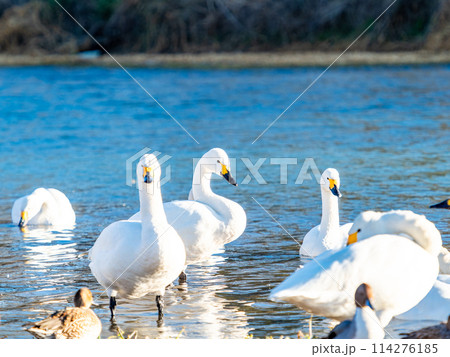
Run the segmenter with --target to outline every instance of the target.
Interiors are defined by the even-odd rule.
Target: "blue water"
[[[170,165],[172,180],[162,187],[165,201],[187,198],[191,183],[193,159],[213,147],[222,147],[237,162],[236,175],[239,184],[249,173],[240,158],[247,158],[254,163],[260,158],[267,158],[259,171],[267,184],[258,184],[255,179],[234,188],[223,180],[213,181],[214,190],[240,203],[247,211],[248,225],[245,234],[203,266],[189,266],[187,291],[175,286],[167,290],[165,326],[156,327],[156,309],[153,297],[119,302],[117,324],[126,333],[137,331],[139,337],[213,337],[222,338],[280,336],[296,337],[298,329],[307,332],[310,315],[288,304],[273,303],[267,299],[268,292],[298,267],[298,245],[305,233],[320,221],[321,207],[319,187],[314,180],[307,180],[301,185],[294,184],[305,158],[313,158],[320,171],[328,167],[338,168],[341,176],[341,222],[349,222],[364,210],[409,209],[427,216],[441,230],[446,247],[450,246],[450,213],[445,210],[429,210],[428,205],[450,197],[448,183],[450,123],[449,118],[450,66],[423,66],[419,67],[366,67],[332,68],[258,140],[252,144],[257,137],[321,72],[321,68],[288,69],[201,70],[134,69],[130,72],[194,137],[198,144],[120,69],[47,67],[0,68],[0,306],[0,337],[31,338],[22,328],[23,323],[34,321],[71,303],[73,294],[80,286],[89,286],[100,306],[94,309],[103,322],[102,338],[118,334],[109,328],[108,299],[90,272],[86,254],[104,227],[116,220],[127,218],[138,210],[137,189],[126,185],[126,159],[146,147],[172,157],[164,166]],[[10,223],[10,210],[15,199],[30,192],[37,187],[54,187],[67,194],[77,214],[77,227],[72,231],[31,230],[23,234]],[[298,165],[289,165],[286,184],[280,184],[280,166],[270,164],[270,158],[297,158]],[[313,317],[313,333],[320,337],[329,330],[329,319]],[[253,199],[272,214],[295,239],[290,238]],[[394,330],[393,334],[412,329],[414,325]]]

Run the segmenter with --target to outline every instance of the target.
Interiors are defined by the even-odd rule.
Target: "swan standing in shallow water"
[[[29,332],[38,339],[94,339],[98,338],[101,332],[102,326],[100,321],[94,312],[90,308],[93,302],[92,294],[88,288],[80,288],[75,295],[74,302],[75,307],[68,308],[56,312],[47,318],[41,321],[35,323],[30,327],[25,330]]]
[[[366,235],[370,237],[340,250],[325,253],[295,272],[271,292],[270,298],[291,303],[309,312],[339,320],[351,319],[355,313],[353,294],[358,286],[363,283],[370,285],[374,291],[372,302],[382,326],[386,326],[393,317],[411,309],[425,297],[432,287],[438,274],[439,268],[437,256],[442,243],[440,234],[436,227],[424,217],[409,211],[393,211],[386,214],[368,211],[361,214],[355,221],[350,231],[349,240],[356,240],[358,235]],[[412,239],[399,235],[377,234],[376,230],[383,218],[383,224],[402,228]]]
[[[351,227],[351,223],[340,226],[339,221],[339,212],[338,201],[341,196],[339,189],[340,187],[340,179],[338,171],[332,168],[328,168],[322,175],[320,181],[322,204],[322,217],[320,225],[316,226],[307,233],[304,238],[300,250],[300,255],[314,257],[319,255],[328,250],[336,250],[345,247],[348,236],[348,232]]]
[[[142,215],[142,222],[124,220],[113,223],[104,229],[89,253],[91,271],[98,281],[106,290],[110,299],[111,318],[115,316],[116,296],[127,298],[139,298],[148,294],[156,294],[156,302],[158,309],[158,324],[162,322],[163,314],[163,299],[165,288],[175,280],[185,265],[185,249],[182,241],[178,234],[168,222],[164,210],[160,185],[161,170],[155,155],[147,154],[142,157],[137,166],[137,177],[140,201],[140,211]]]
[[[236,182],[230,173],[230,161],[225,151],[217,147],[206,152],[198,162],[194,170],[192,190],[189,195],[189,200],[168,202],[163,205],[169,222],[175,229],[183,240],[186,250],[186,265],[202,262],[206,260],[226,244],[231,242],[241,236],[246,227],[246,215],[244,210],[238,203],[214,193],[211,189],[211,179],[214,174],[221,176],[236,187]],[[138,211],[130,220],[142,220]],[[186,276],[183,269],[180,279],[180,283],[186,281]]]
[[[383,339],[385,335],[385,332],[373,309],[370,301],[373,297],[371,289],[369,285],[362,283],[357,289],[355,293],[355,299],[356,311],[353,319],[344,321],[335,327],[328,336],[329,339]]]
[[[20,198],[15,201],[11,212],[12,222],[20,227],[23,227],[29,225],[48,225],[73,226],[75,223],[75,213],[67,197],[60,191],[52,188],[48,189],[44,188],[37,188],[29,195]]]

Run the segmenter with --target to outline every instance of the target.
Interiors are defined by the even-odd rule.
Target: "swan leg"
[[[187,281],[187,276],[185,272],[183,271],[182,271],[179,276],[178,281],[179,284],[185,284]]]
[[[111,312],[111,320],[115,320],[115,316],[116,306],[117,305],[115,296],[111,296],[110,299],[110,303],[109,307]]]
[[[158,318],[157,323],[159,328],[162,324],[164,315],[163,313],[164,305],[164,300],[162,295],[157,295],[156,298],[156,303],[158,310]]]

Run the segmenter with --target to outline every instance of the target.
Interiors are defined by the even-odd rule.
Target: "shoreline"
[[[113,54],[114,58],[124,67],[145,68],[227,69],[254,68],[281,68],[304,67],[327,67],[340,56],[342,52],[259,52],[255,53],[216,53],[180,54]],[[346,53],[335,62],[333,66],[361,66],[384,65],[412,65],[445,64],[450,63],[450,51],[440,52],[419,51],[411,52],[355,52]],[[62,55],[12,55],[0,54],[0,67],[56,66],[83,66],[118,67],[117,63],[107,55],[99,55],[94,52],[84,54]]]

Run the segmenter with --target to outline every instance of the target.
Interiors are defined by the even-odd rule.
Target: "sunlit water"
[[[119,299],[117,324],[127,334],[137,330],[139,337],[240,338],[247,336],[296,336],[299,330],[307,332],[310,315],[292,306],[268,301],[268,292],[299,266],[298,245],[305,233],[320,221],[321,207],[319,187],[315,181],[307,180],[301,185],[294,184],[305,158],[313,158],[321,171],[328,167],[336,167],[341,175],[341,222],[349,222],[362,210],[410,209],[427,216],[441,230],[446,246],[450,244],[449,231],[450,211],[427,209],[428,205],[450,197],[448,182],[450,125],[449,114],[450,66],[378,67],[340,68],[330,70],[257,141],[251,144],[258,136],[323,69],[184,70],[133,69],[132,73],[186,129],[199,143],[198,145],[120,69],[42,67],[0,69],[0,178],[0,337],[31,338],[21,325],[43,318],[51,312],[71,304],[73,295],[79,287],[89,286],[99,306],[94,309],[103,322],[102,337],[118,336],[109,323],[108,299],[90,271],[86,254],[104,227],[117,220],[127,218],[138,210],[138,192],[126,184],[126,160],[146,146],[170,156],[171,181],[162,187],[165,201],[186,198],[191,184],[193,157],[198,157],[212,147],[222,147],[237,160],[236,180],[241,183],[249,173],[240,158],[249,158],[253,164],[260,158],[266,158],[259,171],[267,184],[258,184],[253,177],[249,183],[234,187],[221,180],[213,182],[215,191],[242,204],[247,213],[248,223],[245,234],[203,265],[189,267],[187,290],[175,285],[167,290],[165,326],[157,328],[154,297],[128,301]],[[22,233],[10,223],[10,210],[15,199],[30,192],[37,187],[55,187],[67,194],[77,214],[76,229],[64,231],[37,229]],[[289,165],[286,184],[280,184],[280,165],[270,164],[270,158],[298,158],[298,165]],[[323,336],[329,329],[331,320],[313,316],[312,327],[314,335]],[[418,322],[390,327],[393,336],[422,325]],[[255,201],[271,213],[290,234],[292,239]]]

